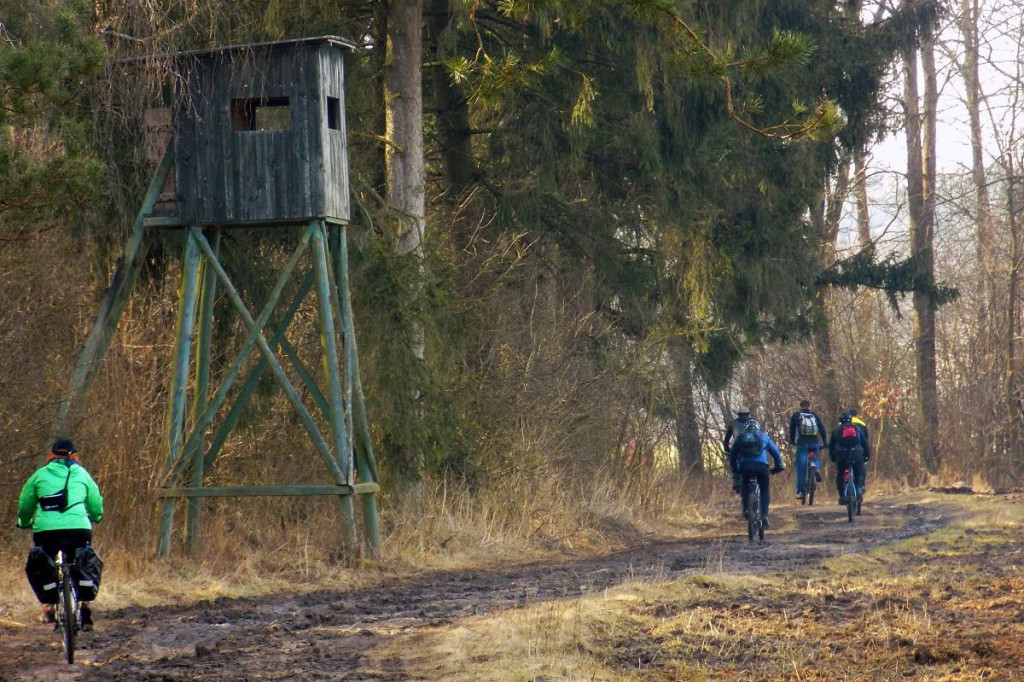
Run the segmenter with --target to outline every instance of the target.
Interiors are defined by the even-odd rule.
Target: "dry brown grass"
[[[475,493],[443,480],[430,482],[421,502],[393,508],[383,505],[382,518],[388,530],[385,542],[385,557],[389,562],[436,568],[462,567],[563,554],[599,553],[627,546],[646,536],[662,534],[678,535],[681,528],[697,526],[708,511],[708,500],[726,491],[721,481],[694,479],[685,481],[671,472],[652,471],[630,478],[613,471],[600,472],[584,480],[568,480],[552,470],[531,480],[517,475],[496,482],[494,490]]]
[[[518,610],[462,621],[457,625],[395,638],[378,654],[405,658],[410,673],[429,670],[434,679],[469,680],[784,680],[821,682],[839,680],[1016,680],[1024,651],[1024,545],[1018,540],[1024,507],[1000,508],[996,502],[965,502],[974,516],[945,530],[865,555],[845,555],[827,561],[827,570],[802,570],[753,577],[722,574],[697,575],[659,584],[632,584],[603,595],[539,604]]]
[[[140,543],[122,540],[124,531],[106,519],[96,529],[96,544],[105,560],[105,581],[97,606],[103,610],[134,604],[144,605],[331,587],[344,588],[372,584],[384,575],[411,575],[430,570],[490,566],[552,557],[601,553],[625,547],[651,535],[678,534],[682,528],[699,526],[708,512],[707,500],[724,493],[722,482],[687,482],[670,473],[648,472],[643,476],[625,480],[609,473],[569,484],[553,474],[534,487],[524,479],[505,482],[494,491],[469,491],[446,481],[428,481],[419,505],[396,506],[382,499],[383,554],[377,563],[344,561],[336,531],[337,509],[333,499],[274,499],[272,513],[268,513],[266,500],[212,501],[204,505],[203,558],[190,559],[177,552],[168,560],[155,560],[150,552],[136,550]],[[22,618],[35,611],[35,600],[21,573],[29,538],[26,532],[0,556],[0,578],[17,588],[0,596],[0,613],[17,612]],[[133,528],[152,528],[152,522],[136,519]],[[144,546],[151,546],[152,535],[143,538]]]

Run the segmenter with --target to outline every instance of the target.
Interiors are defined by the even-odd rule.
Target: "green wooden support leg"
[[[191,421],[193,429],[206,409],[210,377],[210,362],[213,328],[213,314],[217,280],[204,259],[201,263],[201,290],[199,306],[199,322],[196,344],[197,348],[195,385]],[[186,552],[191,556],[196,556],[199,549],[199,534],[201,523],[201,498],[193,497],[188,500],[186,507],[186,527],[185,536]],[[186,455],[191,463],[191,487],[202,487],[204,478],[204,459],[205,441],[201,436]],[[213,237],[213,248],[215,253],[219,252],[220,233],[216,232]]]
[[[312,239],[315,258],[315,266],[321,328],[321,344],[328,384],[330,412],[329,417],[336,457],[348,483],[354,482],[350,456],[351,445],[345,422],[345,407],[338,358],[337,336],[334,321],[334,312],[337,299],[328,268],[325,227],[322,221]],[[339,502],[342,520],[342,541],[347,551],[357,547],[354,507],[352,496],[339,496]]]
[[[334,271],[337,284],[336,291],[342,319],[347,384],[346,389],[349,422],[354,443],[355,466],[360,480],[366,482],[379,482],[376,462],[370,439],[360,376],[349,282],[347,238],[347,228],[340,226],[332,228],[331,243],[334,254]],[[379,557],[380,543],[377,500],[374,492],[360,495],[362,506],[365,548],[368,556],[374,558]]]
[[[194,237],[190,236],[186,240],[185,250],[182,262],[182,278],[180,290],[175,351],[167,426],[168,458],[168,470],[180,457],[184,427],[187,382],[190,363],[191,342],[196,313],[197,286],[200,252],[199,246]],[[160,558],[169,555],[173,524],[174,500],[165,500],[161,514],[157,553]]]
[[[329,418],[335,455],[342,470],[346,477],[345,483],[350,484],[354,482],[352,469],[350,463],[350,443],[345,424],[344,413],[345,409],[338,358],[338,349],[336,331],[334,323],[334,312],[336,297],[331,286],[327,263],[324,227],[321,222],[312,238],[315,260],[315,267],[321,329],[321,345],[327,377],[329,404],[330,409]]]
[[[354,495],[344,495],[338,497],[338,502],[340,510],[342,522],[341,537],[342,548],[347,556],[352,556],[358,547],[353,499]]]
[[[380,548],[380,538],[379,531],[377,502],[375,493],[366,493],[359,496],[361,501],[363,521],[364,539],[364,545],[368,557],[374,559],[379,558]]]

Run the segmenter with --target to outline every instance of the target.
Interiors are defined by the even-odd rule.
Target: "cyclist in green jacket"
[[[17,527],[33,529],[33,543],[55,559],[57,552],[63,550],[66,556],[75,557],[75,550],[92,542],[92,524],[101,521],[103,514],[103,500],[99,488],[89,473],[81,464],[74,444],[68,438],[60,438],[54,442],[46,464],[33,473],[23,487],[19,497]],[[83,602],[81,608],[83,629],[92,629],[92,614],[88,604]],[[43,613],[45,621],[54,622],[53,606],[44,605]],[[54,504],[55,500],[66,488],[66,499],[60,504]]]

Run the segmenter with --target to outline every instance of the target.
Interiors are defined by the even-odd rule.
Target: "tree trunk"
[[[918,271],[926,280],[934,275],[933,241],[935,158],[935,108],[937,96],[932,31],[927,22],[921,29],[921,50],[925,87],[923,113],[920,106],[917,67],[917,48],[911,44],[903,49],[905,89],[908,199],[910,223],[911,255],[918,259]],[[939,468],[938,441],[938,412],[935,340],[935,311],[931,293],[916,290],[913,295],[915,344],[919,410],[921,421],[921,442],[922,464],[929,473],[936,474]],[[910,0],[904,0],[906,5],[914,5]],[[925,134],[922,142],[922,121]]]
[[[1007,205],[1011,242],[1006,331],[1006,358],[1004,387],[1008,414],[1011,415],[1008,441],[1007,445],[1011,462],[1015,462],[1019,473],[1020,467],[1019,458],[1022,442],[1018,429],[1011,425],[1018,425],[1024,417],[1024,407],[1021,399],[1018,374],[1016,370],[1016,352],[1018,321],[1018,298],[1020,294],[1021,242],[1019,219],[1017,213],[1017,186],[1013,153],[1012,149],[1007,155]]]
[[[964,43],[964,61],[963,74],[965,85],[972,153],[972,178],[975,189],[975,208],[978,237],[977,252],[981,272],[985,280],[986,295],[985,304],[981,311],[980,329],[988,330],[987,315],[994,307],[995,288],[992,281],[993,234],[990,201],[984,162],[980,108],[982,97],[979,74],[978,33],[978,0],[962,0],[961,31]]]
[[[385,156],[388,183],[387,198],[390,205],[400,213],[403,225],[400,229],[400,250],[404,254],[420,251],[425,232],[425,173],[424,169],[422,83],[422,40],[423,0],[393,0],[388,7],[385,78],[386,135],[389,142]]]
[[[674,384],[676,423],[675,432],[680,474],[703,473],[704,469],[700,437],[699,437],[693,387],[692,352],[685,340],[671,346],[672,359],[674,368]]]
[[[995,274],[992,215],[984,162],[981,121],[981,108],[982,96],[979,74],[979,53],[978,0],[961,0],[960,29],[964,46],[963,77],[965,85],[965,103],[968,109],[972,156],[972,179],[974,187],[974,215],[977,228],[977,255],[981,301],[976,307],[976,327],[977,332],[975,357],[982,361],[994,357],[994,333],[992,321],[997,308]],[[999,447],[1001,438],[993,438],[989,428],[975,428],[970,435],[976,456],[967,458],[968,471],[973,469],[975,459],[985,462],[987,456]],[[1015,303],[1011,296],[1010,302],[1011,308]],[[995,413],[988,417],[998,419]],[[998,413],[998,400],[995,404]]]
[[[470,120],[468,102],[464,90],[452,82],[444,63],[451,56],[442,37],[453,19],[449,7],[449,0],[428,0],[426,19],[428,50],[432,56],[429,82],[430,90],[430,104],[437,117],[437,144],[441,157],[440,171],[450,198],[455,201],[467,190],[475,174],[475,168],[472,154]]]
[[[837,376],[833,356],[832,332],[829,311],[830,290],[826,287],[819,287],[815,294],[812,310],[815,333],[814,337],[819,376],[823,377],[823,384],[820,388],[826,422],[832,421],[839,412],[840,399]],[[834,187],[830,187],[825,198],[814,213],[817,232],[820,236],[822,253],[821,258],[822,266],[826,268],[834,264],[842,209],[849,192],[850,155],[846,155],[840,162]]]
[[[857,208],[856,219],[859,245],[861,249],[867,248],[872,242],[870,227],[870,217],[867,187],[867,171],[863,145],[857,144],[854,153],[854,188]]]
[[[393,0],[388,6],[384,85],[386,132],[385,166],[387,177],[387,199],[389,206],[398,216],[399,252],[421,259],[425,227],[425,174],[423,141],[422,44],[423,0]],[[404,453],[405,458],[412,463],[418,481],[409,492],[410,500],[421,505],[424,489],[421,478],[427,469],[424,453],[421,449],[413,453]],[[418,326],[412,329],[411,353],[421,362],[426,356],[422,329]],[[419,401],[420,393],[414,389],[414,397]]]

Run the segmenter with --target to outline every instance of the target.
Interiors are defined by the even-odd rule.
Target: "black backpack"
[[[859,431],[855,425],[849,423],[842,425],[839,437],[836,441],[845,449],[856,449],[860,444],[860,440]]]
[[[746,430],[737,437],[737,452],[741,458],[749,458],[759,456],[763,449],[763,444],[757,430]]]

